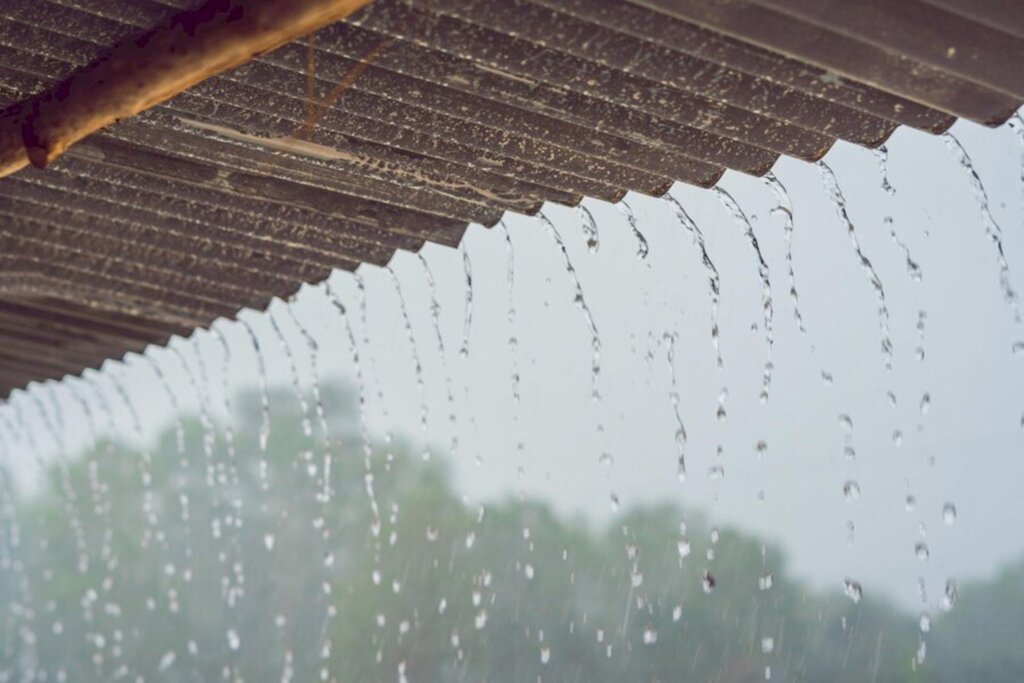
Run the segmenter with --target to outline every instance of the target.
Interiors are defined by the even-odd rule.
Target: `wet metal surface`
[[[29,169],[0,182],[0,396],[32,380],[62,377],[234,314],[242,307],[260,308],[335,269],[387,263],[396,249],[416,251],[427,241],[456,246],[469,222],[493,226],[505,210],[535,213],[545,201],[573,205],[585,195],[616,202],[629,190],[659,196],[678,180],[710,188],[727,168],[762,176],[782,154],[810,161],[820,159],[838,138],[867,147],[880,145],[900,124],[939,134],[960,116],[992,126],[1005,121],[1024,99],[1024,5],[946,0],[835,0],[379,0],[353,17],[195,87],[167,103],[83,141],[47,170]],[[0,104],[14,103],[45,89],[122,41],[199,2],[192,0],[6,0],[0,7]]]

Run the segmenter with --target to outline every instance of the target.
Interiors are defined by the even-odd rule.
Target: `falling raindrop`
[[[881,335],[881,348],[886,368],[891,370],[893,350],[889,327],[889,313],[884,288],[871,262],[863,252],[853,223],[846,208],[846,201],[839,186],[837,178],[831,168],[823,161],[817,162],[826,189],[831,199],[835,210],[845,227],[859,262],[866,277],[874,290],[878,303],[878,316]]]
[[[924,393],[921,398],[919,405],[919,410],[921,415],[923,416],[927,415],[930,410],[931,402],[930,393]]]
[[[548,664],[550,660],[551,656],[551,650],[547,645],[543,645],[540,650],[540,660],[542,664]]]
[[[955,524],[957,517],[957,507],[952,503],[948,502],[943,505],[942,512],[943,521],[946,526],[952,526]]]
[[[844,594],[852,601],[856,604],[860,602],[862,598],[862,590],[861,585],[856,581],[848,578],[843,581]]]
[[[954,579],[948,579],[945,584],[943,595],[940,600],[940,605],[944,611],[950,611],[955,607],[958,600],[958,587]]]
[[[704,570],[701,581],[702,590],[706,593],[710,593],[716,588],[716,580],[709,570]]]
[[[771,654],[774,650],[774,639],[771,637],[765,637],[761,639],[761,652],[764,654]]]
[[[656,629],[652,626],[646,626],[643,632],[643,640],[644,644],[648,645],[652,645],[657,643],[658,639],[658,633]]]
[[[919,560],[923,561],[927,561],[930,556],[930,552],[928,546],[924,542],[920,541],[915,544],[915,555]]]
[[[848,502],[854,501],[860,497],[860,488],[857,482],[851,480],[844,483],[843,488],[844,496]]]

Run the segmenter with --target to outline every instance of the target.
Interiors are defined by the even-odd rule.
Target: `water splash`
[[[639,229],[637,219],[631,206],[625,200],[621,200],[616,206],[624,216],[633,234],[637,241],[637,257],[642,260],[646,260],[649,253],[649,245],[646,239]]]
[[[450,454],[455,460],[458,456],[459,440],[459,432],[457,420],[457,413],[452,385],[452,378],[448,366],[446,350],[440,324],[441,306],[437,297],[436,282],[429,264],[421,252],[417,255],[429,288],[431,317],[437,342],[438,353],[445,378],[446,394],[448,409],[448,419],[450,434]]]
[[[428,440],[428,411],[422,365],[412,325],[410,320],[404,295],[400,282],[394,270],[389,265],[386,269],[394,286],[399,302],[399,307],[410,349],[411,357],[414,365],[415,379],[420,397],[420,424],[424,442],[424,450],[422,456],[424,460],[428,460],[432,457]]]
[[[773,347],[774,343],[773,322],[773,307],[769,268],[764,258],[751,222],[736,201],[727,191],[720,187],[716,187],[712,190],[728,211],[736,223],[743,231],[756,255],[758,262],[758,274],[761,280],[763,320],[766,342],[768,349],[768,357],[764,367],[760,399],[762,403],[766,402],[769,396],[773,367]]]
[[[986,236],[996,249],[997,262],[999,269],[999,279],[1005,302],[1010,307],[1015,324],[1020,324],[1022,319],[1019,307],[1018,296],[1012,286],[1009,265],[1005,256],[1002,240],[1002,230],[991,214],[988,195],[967,151],[955,136],[948,132],[941,135],[947,147],[967,175],[982,217],[982,222]]]
[[[784,235],[786,243],[786,261],[789,283],[789,294],[793,309],[794,320],[799,331],[803,334],[807,333],[802,314],[799,307],[799,296],[796,283],[793,254],[794,215],[792,202],[786,188],[773,172],[769,172],[762,178],[765,185],[772,191],[777,203],[776,207],[771,210],[771,214],[782,216],[784,220]]]
[[[878,303],[878,319],[881,336],[881,348],[885,365],[888,370],[892,369],[893,348],[889,324],[889,310],[883,285],[872,263],[862,250],[855,227],[847,211],[846,202],[833,170],[823,161],[818,161],[818,165],[824,185],[831,199],[834,209],[845,227],[863,271],[875,293]]]
[[[673,208],[678,221],[690,234],[694,244],[699,248],[704,269],[707,277],[711,307],[711,315],[712,323],[711,336],[716,355],[717,366],[720,370],[724,368],[720,345],[720,331],[718,317],[720,294],[720,278],[719,273],[707,250],[705,239],[702,231],[676,198],[667,193],[661,198]]]

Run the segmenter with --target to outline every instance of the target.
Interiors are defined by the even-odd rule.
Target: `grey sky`
[[[515,252],[515,304],[522,400],[514,420],[504,233],[472,226],[463,242],[472,262],[474,299],[468,358],[459,357],[464,321],[464,283],[461,252],[431,245],[423,251],[437,282],[446,364],[439,359],[424,271],[415,254],[399,254],[392,264],[403,289],[425,375],[429,441],[439,453],[449,444],[445,367],[452,378],[460,448],[454,467],[467,500],[484,501],[524,492],[599,523],[609,519],[613,492],[625,505],[669,499],[773,538],[788,548],[793,570],[826,589],[839,591],[846,575],[911,607],[919,605],[917,577],[925,576],[933,607],[947,577],[984,576],[1024,553],[1024,497],[1020,497],[1024,356],[1013,358],[1010,346],[1024,335],[1003,298],[993,242],[988,241],[968,178],[940,139],[901,128],[888,144],[894,198],[883,192],[878,163],[872,152],[841,143],[826,158],[838,178],[862,247],[884,286],[894,352],[892,372],[884,368],[876,297],[813,165],[784,159],[774,169],[795,204],[793,259],[807,336],[796,331],[786,266],[782,217],[770,214],[775,199],[761,180],[728,173],[722,184],[750,216],[770,271],[774,309],[771,395],[766,405],[758,400],[767,353],[756,258],[742,232],[712,192],[679,185],[673,191],[703,230],[722,283],[720,318],[724,370],[716,370],[707,280],[696,248],[665,202],[645,197],[628,197],[651,251],[644,261],[620,211],[587,199],[600,229],[600,250],[589,254],[575,209],[546,208],[564,239],[601,337],[600,405],[591,402],[590,336],[560,255],[537,219],[507,216]],[[419,440],[419,392],[394,287],[386,270],[363,267],[368,303],[373,376],[386,397],[388,422],[378,401],[369,402],[371,427]],[[1024,222],[1020,149],[1012,131],[960,123],[953,129],[975,161],[1003,236],[1013,287],[1024,290]],[[294,310],[319,341],[324,374],[353,378],[344,330],[320,289],[307,289]],[[112,370],[122,376],[150,434],[168,423],[171,406],[148,367],[136,361]],[[679,482],[665,333],[678,333],[675,352],[680,414],[687,428],[687,481]],[[237,324],[222,325],[232,349],[231,382],[235,388],[256,384],[256,367],[251,347]],[[264,315],[245,312],[260,336],[273,383],[290,383],[288,364]],[[195,407],[194,393],[171,354],[154,350],[186,411]],[[196,342],[213,377],[210,390],[219,406],[221,352],[207,333]],[[305,386],[311,377],[305,346],[278,303],[273,308],[291,342]],[[924,274],[919,284],[909,277],[905,256],[882,220],[886,215]],[[354,310],[359,302],[351,275],[337,274],[333,281]],[[74,405],[65,397],[70,430],[80,445],[88,437]],[[856,460],[845,459],[840,414],[850,415]],[[955,526],[944,526],[941,508],[950,500],[960,511]],[[916,559],[913,546],[923,538],[932,550],[929,562]],[[721,388],[727,389],[725,422],[715,419]],[[856,481],[861,497],[848,503],[842,487]],[[31,402],[20,399],[25,415],[38,427]],[[927,312],[923,341],[916,330],[921,309]],[[726,476],[712,480],[708,470],[719,463]],[[925,393],[932,398],[927,416],[919,411]],[[917,497],[914,512],[904,510],[907,494]],[[848,542],[847,520],[854,522],[854,544]],[[759,460],[755,446],[762,439],[768,447]],[[606,451],[614,464],[599,463]]]

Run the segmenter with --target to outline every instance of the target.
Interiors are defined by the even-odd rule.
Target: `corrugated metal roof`
[[[455,246],[470,221],[492,226],[506,210],[533,213],[546,201],[575,205],[584,195],[616,202],[629,190],[660,196],[677,180],[711,187],[726,168],[759,176],[781,155],[816,161],[838,139],[877,147],[901,124],[937,134],[962,116],[991,126],[1007,120],[1024,98],[1024,3],[960,0],[470,0],[376,1],[353,17],[189,90],[166,103],[81,142],[46,170],[28,169],[0,182],[0,395],[33,379],[60,377],[235,314],[240,307],[260,308],[335,269],[387,263],[395,249],[416,250],[427,240]],[[0,6],[0,104],[11,104],[46,89],[121,41],[199,4],[193,0],[5,0]]]

